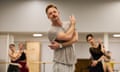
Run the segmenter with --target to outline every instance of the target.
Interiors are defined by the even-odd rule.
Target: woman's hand
[[[17,67],[22,68],[22,65],[20,64],[17,65],[19,66]]]

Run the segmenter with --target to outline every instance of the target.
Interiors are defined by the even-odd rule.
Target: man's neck
[[[97,48],[98,44],[99,43],[94,42],[92,45],[92,47],[93,47]]]
[[[62,26],[62,24],[61,20],[55,20],[57,21],[53,21],[52,24],[54,26]]]

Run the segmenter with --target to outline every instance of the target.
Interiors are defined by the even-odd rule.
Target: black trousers
[[[104,72],[104,71],[103,67],[102,62],[98,62],[98,63],[95,67],[91,67],[89,68],[89,72]]]

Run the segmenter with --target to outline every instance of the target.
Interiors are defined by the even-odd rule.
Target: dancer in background
[[[89,49],[91,56],[91,61],[92,59],[91,64],[89,71],[90,72],[104,72],[104,70],[102,62],[104,59],[104,54],[105,50],[103,44],[100,42],[96,42],[93,35],[92,34],[88,34],[86,37],[87,42],[92,46],[89,48]]]
[[[9,47],[9,55],[11,62],[11,64],[9,64],[7,72],[20,72],[19,68],[23,67],[19,64],[18,63],[18,58],[20,57],[20,53],[17,53],[15,48],[15,44],[10,44]]]
[[[113,69],[111,59],[111,52],[110,51],[106,51],[104,59],[104,66],[105,72],[113,72]]]
[[[20,56],[18,60],[18,63],[23,67],[20,68],[20,72],[29,72],[29,70],[27,64],[27,60],[26,53],[24,49],[24,44],[23,43],[19,43],[18,46],[18,50],[20,54]]]

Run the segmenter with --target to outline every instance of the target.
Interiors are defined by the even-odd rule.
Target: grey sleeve
[[[57,30],[50,30],[48,33],[48,38],[50,42],[55,40],[57,36],[57,32],[58,34]]]

